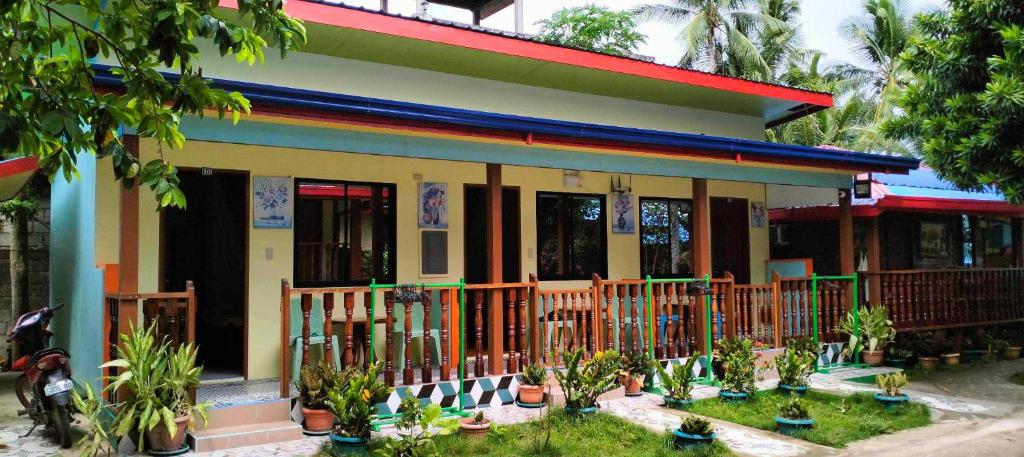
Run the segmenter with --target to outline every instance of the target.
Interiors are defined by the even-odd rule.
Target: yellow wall
[[[455,281],[464,274],[463,235],[463,184],[485,184],[484,164],[415,159],[190,141],[184,151],[164,151],[165,157],[180,167],[206,167],[229,170],[247,170],[252,175],[282,176],[395,183],[397,187],[397,273],[399,282],[428,281]],[[291,229],[254,229],[249,221],[249,378],[276,377],[279,362],[278,327],[280,280],[291,279],[293,266],[293,238]],[[536,191],[547,191],[609,194],[611,174],[582,171],[582,186],[569,188],[563,186],[563,170],[505,166],[503,170],[504,185],[520,187],[522,216],[521,253],[523,279],[536,271]],[[447,182],[449,186],[449,276],[424,279],[419,276],[419,230],[416,223],[417,183],[414,173],[426,181]],[[147,188],[140,192],[139,230],[140,250],[140,292],[157,291],[159,286],[159,213],[153,211],[156,202]],[[97,208],[98,226],[106,228],[97,234],[98,257],[117,262],[117,186],[112,179],[100,179],[98,193],[106,201]],[[613,234],[608,225],[609,278],[639,278],[639,234],[625,235]],[[691,179],[633,175],[632,185],[635,196],[690,198],[692,189]],[[764,184],[711,181],[708,186],[712,196],[729,196],[764,202]],[[751,274],[754,281],[764,280],[764,261],[769,257],[767,229],[751,228]],[[140,147],[143,163],[157,156],[155,142],[143,139]],[[587,286],[589,281],[566,281],[557,286]],[[242,203],[251,212],[251,200]],[[272,251],[272,259],[267,259],[268,249]]]

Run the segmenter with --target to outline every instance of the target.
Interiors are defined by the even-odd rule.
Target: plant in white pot
[[[855,317],[853,311],[848,312],[840,325],[840,330],[849,335],[849,343],[843,353],[852,358],[859,351],[865,364],[873,366],[880,366],[884,360],[885,345],[896,337],[892,322],[889,318],[887,309],[883,306],[874,306],[867,309],[861,308]],[[860,333],[857,335],[858,321]]]

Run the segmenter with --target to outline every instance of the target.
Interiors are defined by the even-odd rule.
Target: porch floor
[[[197,391],[197,401],[209,401],[213,403],[213,408],[220,408],[252,404],[273,402],[280,399],[280,382],[277,378],[245,381],[201,384]],[[297,395],[293,385],[290,389],[292,396]]]

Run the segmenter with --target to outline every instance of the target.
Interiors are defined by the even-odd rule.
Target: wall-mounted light
[[[860,199],[866,199],[871,198],[871,194],[872,176],[870,172],[856,175],[854,183],[854,197]]]

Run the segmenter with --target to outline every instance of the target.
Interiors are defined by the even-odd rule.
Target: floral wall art
[[[447,183],[442,183],[423,182],[420,184],[419,201],[419,205],[420,213],[418,219],[418,227],[423,228],[445,229],[448,228],[448,224]]]
[[[253,219],[255,228],[292,228],[293,203],[291,178],[284,177],[254,176],[253,181]]]
[[[635,230],[634,205],[634,200],[631,194],[624,192],[614,192],[612,196],[613,205],[612,232],[618,234],[633,234]]]

